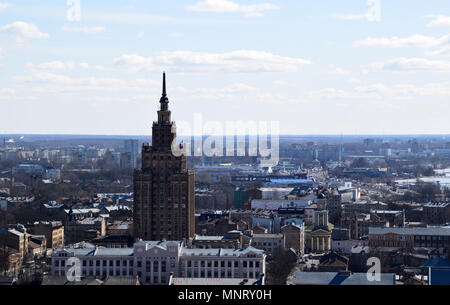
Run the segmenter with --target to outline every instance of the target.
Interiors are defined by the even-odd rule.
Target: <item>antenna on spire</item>
[[[165,98],[166,94],[167,96],[166,91],[166,79],[165,70],[163,73],[163,90],[162,94]]]

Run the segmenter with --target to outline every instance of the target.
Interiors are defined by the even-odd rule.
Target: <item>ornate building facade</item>
[[[168,108],[169,101],[166,90],[165,72],[163,78],[163,90],[160,102],[160,109],[157,113],[159,119],[153,123],[152,132],[152,145],[146,144],[142,145],[142,168],[134,172],[134,205],[133,216],[134,220],[133,227],[135,239],[152,240],[181,240],[194,236],[195,228],[195,221],[194,172],[187,169],[186,154],[174,155],[172,149],[172,144],[176,145],[176,130],[175,123],[171,121],[171,112]],[[182,152],[183,148],[180,143],[176,148]]]

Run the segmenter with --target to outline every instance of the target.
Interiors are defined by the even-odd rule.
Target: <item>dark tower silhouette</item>
[[[171,120],[171,112],[168,108],[169,101],[166,90],[166,80],[165,73],[163,73],[162,95],[160,99],[160,108],[157,112],[158,120],[153,122],[152,131],[152,145],[146,144],[142,145],[142,168],[134,172],[134,222],[133,227],[135,239],[154,240],[181,240],[185,238],[193,237],[195,230],[195,220],[194,213],[195,209],[194,184],[194,172],[187,169],[186,155],[176,156],[172,153],[172,144],[176,139],[176,129],[174,124]]]

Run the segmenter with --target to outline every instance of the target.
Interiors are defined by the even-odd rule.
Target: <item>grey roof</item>
[[[167,249],[167,244],[170,243],[176,243],[180,245],[180,246],[182,245],[182,241],[170,241],[162,240],[160,241],[140,241],[137,243],[145,243],[148,249],[156,246]]]
[[[393,228],[375,227],[369,227],[369,235],[374,234],[378,235],[379,234],[386,234],[390,233],[404,235],[422,235],[445,236],[450,236],[450,227],[434,227],[420,228],[422,227],[414,228],[399,228],[391,227]]]
[[[81,247],[77,248],[72,246],[58,249],[54,252],[56,254],[62,251],[67,251],[65,252],[73,253],[76,257],[85,256],[89,257],[90,256],[133,256],[134,252],[134,248],[116,248],[94,247]]]
[[[283,238],[283,234],[253,234],[253,239],[265,239],[269,238],[276,239]]]
[[[72,214],[81,214],[96,213],[100,213],[101,210],[97,208],[82,208],[78,209],[72,209]],[[70,211],[70,209],[66,209],[64,210],[67,215]]]
[[[137,281],[136,277],[130,276],[119,277],[113,276],[109,276],[101,278],[89,277],[83,277],[80,281],[74,282],[69,282],[65,276],[44,276],[42,283],[42,285],[57,285],[61,286],[64,285],[82,285],[80,286],[87,285],[136,285]]]
[[[232,278],[173,278],[170,285],[235,285],[233,286],[240,285],[262,285],[261,279],[254,279]]]
[[[192,240],[197,241],[220,241],[224,239],[224,236],[209,236],[195,235],[194,239]]]
[[[181,251],[181,256],[202,256],[227,257],[238,257],[244,255],[245,255],[250,252],[261,254],[265,253],[263,252],[265,251],[254,248],[250,246],[250,247],[243,249],[201,249],[193,248],[195,249],[186,248],[182,248]]]
[[[361,273],[341,274],[337,272],[295,272],[295,278],[293,282],[294,285],[395,285],[395,273],[382,273],[380,281],[368,281],[366,273]]]

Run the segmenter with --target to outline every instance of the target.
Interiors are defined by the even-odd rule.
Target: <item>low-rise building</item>
[[[330,252],[324,255],[320,258],[319,263],[318,270],[322,272],[344,272],[348,270],[349,258],[334,251],[330,251]]]
[[[258,249],[264,250],[268,256],[276,256],[279,252],[285,248],[285,239],[283,234],[253,234],[251,242],[251,246]]]
[[[377,247],[386,248],[403,248],[407,249],[420,248],[438,249],[442,252],[450,247],[450,227],[432,227],[422,228],[418,227],[404,228],[397,228],[399,227],[392,228],[370,227],[369,230],[369,246],[372,248]]]
[[[375,278],[369,278],[366,273],[335,272],[295,272],[293,279],[294,280],[288,281],[288,285],[396,285],[396,280],[395,273],[381,273],[379,279]]]
[[[46,244],[47,248],[53,249],[60,248],[64,246],[64,227],[61,221],[42,221],[36,222],[30,225],[26,225],[30,233],[36,235],[45,235],[47,243]]]
[[[139,241],[131,248],[107,248],[97,247],[88,243],[78,244],[56,250],[52,255],[51,276],[65,276],[70,266],[68,259],[73,258],[78,258],[82,276],[92,277],[117,276],[127,277],[136,276],[142,284],[152,284],[156,285],[169,284],[171,277],[190,278],[234,278],[259,279],[265,272],[265,260],[266,256],[263,251],[250,247],[243,249],[206,249],[186,248],[181,241]]]
[[[444,224],[450,222],[450,204],[449,202],[441,203],[436,203],[430,202],[424,205],[423,206],[423,211],[424,221],[429,224]]]
[[[64,227],[65,235],[65,239],[66,243],[74,243],[92,239],[107,235],[106,234],[106,220],[102,217],[89,217],[82,219],[78,220],[66,221]]]
[[[294,249],[298,253],[301,255],[304,255],[305,237],[304,226],[302,222],[290,222],[289,224],[285,225],[281,228],[281,232],[285,238],[285,247]]]

